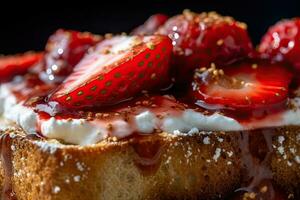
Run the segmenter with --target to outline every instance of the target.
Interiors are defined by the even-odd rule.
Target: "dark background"
[[[179,1],[173,0],[149,0],[136,2],[132,1],[128,2],[124,1],[99,1],[97,5],[88,1],[73,2],[66,6],[57,3],[52,1],[45,1],[41,9],[34,6],[30,8],[24,8],[20,5],[13,7],[8,7],[2,6],[0,14],[0,54],[10,54],[32,50],[41,50],[43,49],[49,35],[59,28],[73,29],[101,34],[112,32],[112,33],[127,32],[136,26],[144,22],[150,15],[158,12],[170,15],[181,13],[183,9],[188,8],[193,11],[210,11],[214,10],[224,15],[230,15],[241,21],[246,22],[251,36],[256,45],[268,27],[280,19],[300,16],[300,0],[286,0],[282,1],[272,0],[259,1],[255,0],[250,1],[208,0],[183,0]],[[77,7],[72,6],[77,5]]]

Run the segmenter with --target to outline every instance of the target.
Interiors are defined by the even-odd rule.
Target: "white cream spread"
[[[42,122],[41,125],[41,133],[45,136],[49,138],[55,139],[59,139],[69,143],[83,145],[92,144],[103,139],[107,137],[108,133],[106,129],[102,127],[94,125],[91,123],[87,123],[85,120],[81,119],[66,120],[64,119],[60,120],[56,120],[53,116],[50,119]]]
[[[300,98],[292,99],[295,109],[287,110],[274,116],[269,116],[264,119],[257,121],[252,121],[246,124],[242,124],[232,118],[216,113],[208,116],[190,109],[183,110],[180,115],[166,115],[162,118],[155,117],[158,116],[149,110],[144,110],[134,116],[134,122],[130,124],[122,119],[115,119],[108,121],[102,121],[98,119],[91,120],[81,119],[57,119],[53,117],[46,120],[39,119],[38,115],[31,109],[24,106],[20,103],[16,103],[16,99],[10,92],[6,84],[0,85],[0,116],[2,115],[4,119],[9,120],[17,124],[21,127],[28,133],[35,133],[38,124],[40,127],[41,134],[50,139],[59,139],[65,142],[74,144],[85,145],[94,144],[109,136],[114,136],[118,138],[123,138],[130,135],[134,132],[138,132],[144,134],[149,134],[153,133],[155,129],[159,129],[171,134],[182,133],[195,134],[199,132],[198,130],[215,131],[230,131],[245,130],[264,127],[269,127],[289,125],[300,125]]]

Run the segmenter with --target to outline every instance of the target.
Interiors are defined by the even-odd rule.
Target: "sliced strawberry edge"
[[[14,76],[26,73],[29,69],[42,60],[44,53],[42,52],[31,52],[31,51],[23,54],[9,55],[0,57],[0,69],[1,73],[0,76],[2,80],[0,81],[4,81],[8,80]]]
[[[211,85],[214,83],[208,82],[204,82],[208,75],[209,74],[201,74],[193,84],[194,88],[193,94],[197,100],[199,100],[209,108],[210,107],[226,109],[241,109],[246,110],[267,108],[272,106],[276,107],[279,105],[285,104],[288,94],[288,88],[292,78],[292,75],[290,71],[281,65],[272,64],[265,66],[260,66],[256,68],[257,64],[249,64],[246,66],[231,66],[224,68],[225,74],[230,77],[239,75],[241,68],[243,74],[249,77],[255,75],[253,82],[250,81],[250,91],[242,91],[246,88],[236,89],[232,89]],[[270,75],[266,72],[275,72]]]
[[[138,86],[138,74],[131,76],[129,73],[124,75],[129,77],[121,79],[116,74],[120,74],[123,76],[122,72],[129,72],[127,68],[132,65],[138,65],[144,62],[148,55],[152,51],[153,55],[151,55],[150,59],[158,59],[165,63],[170,61],[164,59],[170,57],[172,47],[170,39],[165,36],[148,36],[155,38],[146,43],[131,47],[124,55],[103,68],[101,72],[95,72],[94,75],[90,76],[88,80],[81,84],[76,84],[71,87],[68,84],[69,79],[72,83],[76,72],[76,66],[73,74],[61,85],[55,93],[50,96],[50,101],[56,101],[68,107],[77,107],[75,108],[92,106],[96,104],[102,106],[121,102],[126,99],[127,96],[131,96],[136,94],[124,95],[124,97],[117,100],[121,95],[116,90],[113,96],[108,90],[112,83],[122,84],[124,82],[125,85],[130,83],[135,88],[123,90],[122,92],[131,93],[136,93],[139,91]],[[154,57],[158,51],[165,54],[160,57]],[[147,76],[147,69],[145,66],[144,76]],[[146,86],[145,84],[145,89],[150,89]],[[133,36],[137,38],[141,36]],[[87,66],[80,66],[84,68]],[[146,85],[152,84],[150,82]],[[164,52],[166,48],[167,52]],[[158,60],[154,61],[158,63]],[[108,100],[105,102],[105,98]]]
[[[22,54],[10,55],[0,56],[0,69],[1,69],[12,66],[21,66],[19,65],[26,66],[30,66],[41,60],[41,59],[44,54],[45,53],[39,52],[34,52],[30,51]]]
[[[147,53],[144,52],[148,49],[152,49],[155,48],[160,44],[167,40],[170,41],[168,40],[170,39],[165,36],[157,36],[160,37],[159,40],[151,41],[148,45],[148,46],[143,45],[139,45],[132,47],[136,49],[133,51],[130,50],[119,59],[108,65],[104,67],[101,73],[102,74],[96,74],[86,82],[84,84],[80,85],[79,85],[73,89],[72,88],[67,91],[62,91],[58,92],[53,95],[57,97],[64,96],[69,93],[71,93],[77,90],[79,88],[77,87],[85,86],[99,79],[99,77],[104,78],[105,75],[117,69],[117,67],[121,66],[132,60],[133,58],[138,56],[141,54],[145,53],[145,55],[145,57]],[[69,81],[67,80],[66,79],[62,85],[67,82]],[[76,74],[76,65],[74,71]],[[69,77],[73,76],[72,75],[71,73]],[[85,67],[85,65],[82,66]]]

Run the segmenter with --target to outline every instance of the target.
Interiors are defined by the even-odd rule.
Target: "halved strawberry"
[[[264,36],[258,49],[262,53],[264,57],[275,59],[277,61],[287,61],[293,65],[296,69],[300,70],[300,18],[296,18],[288,20],[283,20],[272,26]]]
[[[168,16],[167,16],[163,14],[157,14],[150,16],[145,22],[143,25],[141,25],[133,30],[132,33],[134,35],[151,35],[155,33],[158,29],[161,26],[168,20]]]
[[[74,68],[74,72],[65,80],[55,93],[51,95],[50,100],[57,101],[63,105],[70,108],[76,108],[108,105],[117,103],[123,101],[136,95],[143,90],[149,90],[154,89],[168,79],[169,64],[172,47],[170,39],[165,36],[116,36],[105,40],[100,43],[91,54],[86,55],[78,65]]]
[[[2,82],[10,80],[13,76],[26,73],[27,71],[41,60],[43,56],[43,53],[41,53],[27,52],[27,53],[16,55],[6,56],[0,57],[0,82]]]
[[[89,48],[101,41],[101,37],[92,34],[87,32],[78,32],[76,31],[59,29],[50,37],[47,43],[46,48],[46,52],[44,60],[44,70],[41,77],[44,80],[52,82],[60,82],[68,75],[72,72],[73,68],[82,58],[85,54]]]
[[[221,71],[217,69],[213,66],[212,68],[208,69],[199,70],[195,73],[193,85],[193,91],[194,97],[206,106],[218,107],[219,109],[242,110],[246,110],[250,111],[254,109],[262,109],[268,107],[276,106],[286,102],[288,93],[288,88],[292,78],[292,74],[286,67],[281,64],[272,64],[266,61],[250,61],[224,67]]]
[[[253,50],[251,41],[248,35],[246,24],[237,21],[230,17],[225,17],[213,12],[205,13],[200,13],[200,14],[185,10],[182,15],[178,15],[171,18],[159,29],[158,34],[167,35],[172,39],[174,48],[173,50],[174,54],[174,59],[171,61],[174,66],[174,72],[177,77],[177,81],[190,81],[194,70],[199,67],[207,67],[213,62],[218,65],[222,65],[227,64],[248,56]]]

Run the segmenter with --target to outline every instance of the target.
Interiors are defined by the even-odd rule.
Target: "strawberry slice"
[[[155,33],[158,29],[161,26],[168,20],[168,16],[167,16],[163,14],[156,14],[151,16],[145,21],[145,23],[144,24],[134,29],[132,32],[133,35],[151,35]]]
[[[220,15],[214,12],[205,13],[205,12],[199,14],[186,10],[182,14],[172,17],[158,30],[158,34],[167,35],[172,39],[174,48],[173,47],[174,57],[172,61],[175,77],[177,77],[177,82],[190,82],[194,70],[199,67],[208,67],[212,62],[218,65],[228,64],[246,57],[253,51],[252,44],[248,34],[246,24],[237,21],[230,17]]]
[[[117,37],[108,38],[95,47],[94,52],[86,55],[78,65],[74,68],[74,72],[65,80],[55,93],[51,95],[50,100],[56,101],[69,108],[78,108],[95,106],[101,106],[113,104],[123,101],[136,95],[143,90],[148,90],[155,89],[162,84],[168,79],[169,64],[172,48],[171,42],[169,38],[165,36],[115,36]]]
[[[280,64],[272,64],[265,61],[248,61],[226,67],[221,70],[216,69],[214,66],[207,70],[203,69],[196,72],[194,77],[193,90],[194,97],[198,100],[201,105],[205,105],[211,107],[234,110],[249,110],[258,109],[275,106],[286,102],[288,93],[288,88],[292,78],[292,75],[286,67]]]
[[[0,82],[8,81],[9,80],[16,75],[23,74],[27,72],[27,71],[41,60],[43,56],[43,53],[41,53],[27,52],[27,53],[16,55],[6,56],[0,57]]]
[[[85,32],[78,32],[76,31],[59,29],[50,37],[47,43],[46,48],[46,52],[44,60],[44,69],[41,75],[42,79],[48,82],[62,82],[66,76],[72,72],[73,68],[82,58],[85,54],[89,48],[101,41],[101,37]]]

